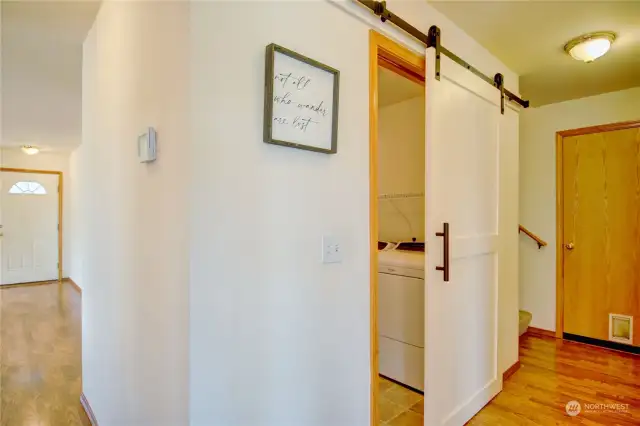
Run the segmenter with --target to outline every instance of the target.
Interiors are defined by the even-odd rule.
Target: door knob
[[[568,250],[573,250],[575,246],[574,247],[574,243],[570,242],[572,243],[565,244],[565,248]]]

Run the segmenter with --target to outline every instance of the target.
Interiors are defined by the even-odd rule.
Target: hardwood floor
[[[508,426],[581,424],[586,425],[640,425],[640,356],[623,353],[554,338],[525,334],[520,340],[520,354],[521,368],[505,381],[503,391],[470,421],[467,425]],[[571,401],[579,401],[582,410],[576,417],[570,417],[566,412],[566,404]],[[607,412],[604,408],[589,404],[619,404],[623,412]]]
[[[79,402],[81,387],[81,295],[70,283],[37,285],[39,286],[0,288],[0,400],[0,426],[91,426]],[[504,384],[504,390],[467,424],[473,426],[515,426],[580,424],[585,425],[640,425],[640,356],[627,354],[553,338],[526,334],[521,340],[520,356],[521,366]],[[380,383],[381,424],[395,425],[422,425],[422,397],[383,379]],[[587,404],[629,404],[624,412],[607,412]],[[572,400],[579,401],[582,411],[575,417],[568,416],[565,409],[567,403]]]
[[[23,287],[0,288],[0,395],[0,426],[48,426],[71,425],[91,426],[79,402],[81,387],[81,301],[80,294],[70,283],[55,283]]]

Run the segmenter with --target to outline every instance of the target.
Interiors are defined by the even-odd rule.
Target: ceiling
[[[520,76],[520,91],[524,99],[529,99],[533,106],[537,106],[640,86],[640,1],[544,1],[540,0],[520,1],[429,1],[432,5],[480,43]],[[584,63],[574,60],[563,51],[564,44],[571,39],[586,33],[607,30],[617,33],[617,38],[608,54],[591,63]],[[447,46],[447,33],[442,35],[442,45]]]
[[[378,101],[379,107],[383,107],[417,97],[424,96],[424,87],[383,67],[378,67],[379,73],[378,81],[379,89]]]
[[[0,143],[3,147],[27,144],[39,146],[47,150],[69,149],[79,144],[81,136],[81,105],[82,43],[96,16],[100,3],[95,1],[9,1],[3,0],[1,4],[2,10],[1,26],[2,48],[2,139]]]

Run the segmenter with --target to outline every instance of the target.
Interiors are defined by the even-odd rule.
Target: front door
[[[640,127],[565,137],[562,141],[563,227],[564,305],[564,333],[602,340],[611,340],[623,343],[627,336],[630,344],[640,347],[640,328],[637,323],[633,328],[630,320],[640,318]]]
[[[2,192],[0,196],[3,225],[2,249],[1,254],[2,259],[1,284],[9,284],[53,280],[58,279],[58,196],[57,191],[58,179],[57,175],[7,172],[2,172]]]
[[[518,143],[513,137],[513,129],[506,127],[515,112],[506,107],[504,117],[500,111],[500,96],[497,90],[443,55],[441,63],[441,80],[435,80],[435,50],[428,48],[426,72],[426,237],[427,246],[426,272],[425,411],[425,426],[463,425],[502,389],[502,374],[498,370],[498,262],[499,154],[502,143]],[[446,265],[443,235],[445,222],[448,226],[449,255]],[[448,282],[443,278],[446,271]]]

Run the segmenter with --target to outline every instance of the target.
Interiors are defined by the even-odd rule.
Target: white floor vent
[[[633,316],[609,313],[609,340],[612,341],[627,344],[633,344]]]

